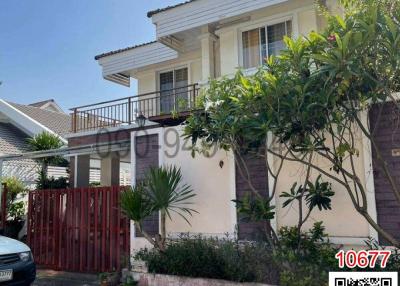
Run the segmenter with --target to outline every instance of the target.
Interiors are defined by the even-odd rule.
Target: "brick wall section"
[[[207,286],[211,285],[216,286],[268,286],[267,284],[251,283],[238,283],[229,281],[213,279],[197,278],[193,278],[183,277],[171,275],[151,274],[147,273],[140,273],[139,276],[140,279],[138,285],[141,286],[174,286],[178,285],[193,286]]]
[[[251,176],[251,181],[253,185],[258,191],[261,195],[267,196],[268,181],[266,171],[265,161],[263,158],[257,157],[250,155],[244,155],[244,159],[247,167]],[[245,221],[238,213],[238,235],[239,239],[244,240],[252,240],[260,238],[262,236],[264,224],[259,222],[253,222]],[[243,177],[238,169],[237,163],[236,165],[236,198],[240,200],[248,193],[252,193],[252,192],[247,182]]]
[[[400,157],[392,156],[392,149],[400,149],[400,110],[392,103],[387,103],[374,106],[370,112],[370,119],[371,131],[375,129],[373,136],[381,152],[384,159],[387,163],[392,176],[394,176],[400,183]],[[376,157],[376,152],[372,151],[373,163],[373,168],[378,221],[379,225],[400,240],[400,205],[397,201],[383,172]],[[380,243],[386,243],[381,237]],[[380,117],[379,121],[377,118]]]
[[[135,164],[136,168],[136,180],[138,181],[144,178],[145,174],[151,167],[155,167],[159,166],[159,160],[158,156],[159,152],[159,144],[158,135],[152,135],[136,137],[136,160]],[[159,216],[158,212],[146,219],[143,224],[143,227],[149,234],[154,235],[159,233]],[[140,237],[143,235],[137,231],[136,236]]]

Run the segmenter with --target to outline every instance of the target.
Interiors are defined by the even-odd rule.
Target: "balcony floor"
[[[188,111],[184,111],[186,112],[181,112],[176,116],[172,116],[171,114],[167,114],[154,116],[149,117],[148,120],[151,121],[156,122],[163,126],[175,126],[180,124],[183,123],[190,114],[192,112]]]

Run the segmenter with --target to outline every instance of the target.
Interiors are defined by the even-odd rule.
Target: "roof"
[[[140,47],[152,44],[158,42],[156,41],[150,41],[152,42],[148,42],[132,46],[129,47],[116,50],[103,53],[95,56],[95,60],[97,60],[104,57],[119,53],[134,49]]]
[[[28,135],[10,123],[0,122],[0,146],[1,154],[19,154],[30,151],[30,148],[27,141]],[[33,160],[29,159],[21,159],[14,161],[8,161],[4,162],[2,173],[2,177],[17,177],[22,180],[26,183],[33,183],[35,179],[36,171],[36,164]]]
[[[42,101],[29,104],[29,106],[40,107],[50,102],[54,102],[53,103],[55,102],[54,99],[50,99]]]
[[[10,123],[6,123],[0,122],[0,147],[1,153],[8,154],[13,154],[25,152],[29,150],[27,140],[29,136],[19,129]]]
[[[185,2],[184,2],[162,8],[150,11],[147,13],[147,17],[149,17],[149,18],[156,14],[169,10],[175,8],[188,4],[192,2],[196,1],[198,0],[190,0]]]
[[[71,125],[70,117],[68,114],[64,113],[51,111],[32,106],[29,105],[25,105],[9,102],[8,103],[21,112],[45,126],[62,137],[65,137],[66,134],[70,133],[70,129]]]

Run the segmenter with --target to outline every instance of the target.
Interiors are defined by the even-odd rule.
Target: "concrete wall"
[[[168,147],[164,142],[164,157],[163,161],[164,165],[175,165],[181,168],[184,181],[192,187],[196,194],[193,200],[193,208],[199,213],[194,215],[190,220],[191,226],[178,216],[173,216],[173,221],[167,221],[167,227],[168,231],[174,233],[185,232],[202,233],[216,235],[224,235],[224,233],[233,233],[236,222],[236,215],[234,205],[231,201],[234,197],[234,170],[233,157],[231,154],[221,150],[217,152],[209,158],[198,154],[193,159],[189,150],[184,150],[190,143],[185,143],[182,139],[178,137],[181,133],[180,128],[166,128],[164,131],[164,137],[170,145],[180,139],[178,147]],[[223,164],[222,169],[219,163]]]
[[[335,194],[332,200],[332,210],[328,211],[324,211],[314,210],[308,221],[305,225],[305,229],[309,228],[316,222],[323,221],[326,231],[333,237],[333,241],[340,243],[351,244],[362,244],[365,239],[371,235],[368,224],[364,218],[356,212],[352,203],[349,195],[343,186],[329,178],[323,176],[323,180],[332,183],[332,188]],[[289,191],[295,181],[299,184],[303,184],[307,168],[303,165],[291,162],[286,162],[282,170],[278,181],[276,202],[277,210],[277,228],[284,226],[297,224],[298,204],[294,204],[285,208],[281,208],[285,199],[278,196],[285,191]],[[355,168],[364,186],[366,185],[365,176],[367,168],[364,167],[364,153],[362,142],[361,134],[359,130],[355,130],[354,135],[357,139],[357,144],[355,147],[361,152],[355,161]],[[330,170],[331,163],[319,156],[313,158],[313,163],[334,176],[340,177],[340,175]],[[312,170],[310,180],[314,182],[320,172]],[[349,159],[343,163],[350,168]],[[278,165],[278,158],[274,161]],[[305,205],[302,209],[307,209]]]

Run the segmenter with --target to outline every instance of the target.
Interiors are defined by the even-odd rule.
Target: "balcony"
[[[134,123],[139,115],[145,116],[147,120],[159,123],[165,126],[171,126],[176,125],[184,121],[191,111],[196,109],[196,99],[199,92],[199,87],[197,83],[190,85],[168,90],[157,91],[140,95],[118,99],[72,108],[71,121],[71,132],[76,133],[90,131],[94,131],[101,128],[106,128],[124,126],[130,125]]]

